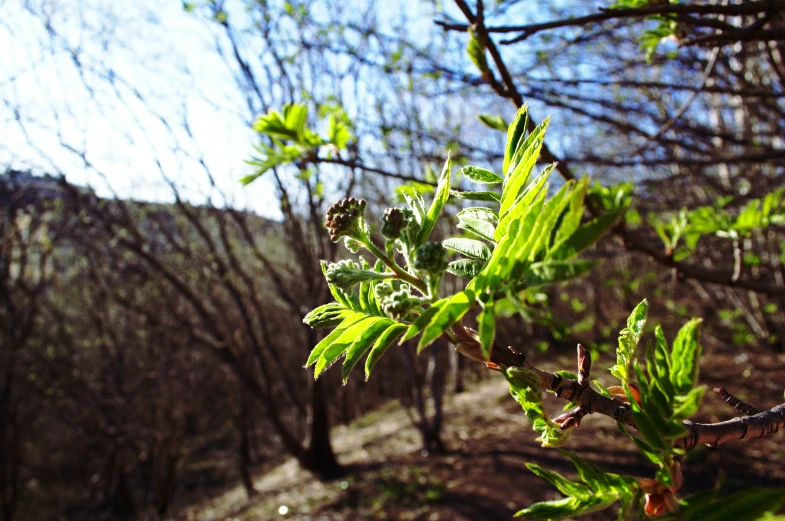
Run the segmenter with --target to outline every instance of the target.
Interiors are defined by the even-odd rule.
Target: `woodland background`
[[[336,372],[315,380],[301,367],[322,333],[301,323],[304,313],[330,299],[318,260],[335,260],[343,246],[331,243],[323,226],[324,209],[346,194],[368,199],[370,214],[379,216],[406,189],[433,190],[435,173],[449,149],[456,164],[500,165],[505,134],[496,130],[526,100],[534,117],[553,116],[545,160],[559,159],[559,173],[585,176],[634,194],[624,232],[607,235],[588,255],[602,264],[576,282],[527,295],[526,314],[511,309],[498,338],[556,366],[581,342],[593,351],[596,367],[611,366],[616,337],[626,315],[644,296],[650,300],[650,318],[671,333],[691,316],[703,317],[704,379],[764,407],[780,403],[785,384],[785,244],[782,225],[756,223],[734,236],[710,233],[671,247],[681,209],[708,207],[737,218],[741,209],[783,187],[785,159],[785,6],[780,2],[699,2],[719,9],[680,14],[677,33],[660,42],[660,19],[617,17],[543,28],[528,25],[598,13],[610,3],[512,0],[483,4],[225,0],[118,8],[113,2],[0,1],[2,40],[18,48],[1,62],[0,95],[4,143],[0,147],[0,519],[266,519],[276,516],[334,519],[478,519],[506,515],[552,492],[523,468],[523,461],[547,460],[499,377],[438,344],[418,356],[409,344],[390,351],[367,383],[357,376],[342,386]],[[253,172],[254,118],[292,101],[308,105],[314,127],[331,116],[349,129],[346,150],[272,170],[246,190],[238,179]],[[723,470],[728,491],[755,483],[785,488],[785,449],[776,437],[694,454],[687,471],[696,489],[712,487]],[[633,473],[647,465],[617,437],[613,423],[593,418],[569,446],[599,464]],[[485,67],[467,53],[468,23],[489,44]],[[169,25],[180,18],[201,37],[198,45],[174,48],[164,43],[195,37]],[[728,415],[707,396],[706,420]],[[227,121],[246,132],[225,137]],[[204,118],[208,112],[222,114],[220,125]]]

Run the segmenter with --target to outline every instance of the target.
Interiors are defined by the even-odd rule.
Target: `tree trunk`
[[[310,386],[310,399],[307,425],[308,431],[307,448],[299,462],[303,467],[313,472],[323,479],[332,479],[343,476],[345,471],[336,458],[331,444],[330,431],[329,413],[325,397],[324,380],[314,380]]]

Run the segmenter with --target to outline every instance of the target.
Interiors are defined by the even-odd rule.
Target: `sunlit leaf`
[[[449,197],[450,189],[451,159],[448,157],[444,165],[434,199],[427,213],[422,221],[421,227],[416,242],[417,246],[424,244],[428,239],[437,221],[441,214],[443,208]]]
[[[506,131],[508,127],[507,122],[501,116],[497,116],[486,114],[481,114],[477,116],[484,124],[490,128],[501,131]]]
[[[461,259],[450,262],[448,265],[447,271],[452,274],[467,279],[472,279],[480,273],[483,264],[478,261],[470,259]]]
[[[461,199],[479,201],[499,202],[500,198],[498,193],[490,191],[461,191],[451,190],[450,195]]]
[[[391,325],[376,339],[366,360],[365,367],[365,375],[366,381],[370,376],[371,372],[377,361],[384,355],[387,350],[407,329],[407,324],[396,323]]]
[[[362,332],[352,343],[346,353],[346,357],[342,369],[342,379],[345,385],[347,381],[350,373],[359,361],[373,346],[378,337],[386,331],[390,326],[394,324],[394,321],[389,319],[379,319]]]
[[[443,300],[444,304],[440,306],[439,311],[433,316],[428,324],[423,331],[422,335],[418,343],[418,351],[420,351],[429,345],[440,336],[464,315],[475,303],[475,294],[470,290],[465,290]]]
[[[491,251],[487,244],[482,241],[464,238],[450,238],[441,242],[445,248],[461,253],[471,258],[483,261],[491,257]]]
[[[467,166],[462,169],[462,172],[465,177],[477,183],[488,184],[497,184],[503,181],[501,177],[488,170],[473,166]]]
[[[689,391],[694,385],[697,380],[699,365],[698,361],[701,353],[699,341],[699,327],[702,321],[701,319],[692,319],[681,328],[674,342],[671,355],[673,367],[671,373],[671,381],[675,390],[679,394],[683,394]]]

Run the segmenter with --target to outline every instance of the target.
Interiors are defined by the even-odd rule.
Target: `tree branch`
[[[483,358],[481,345],[475,337],[475,332],[458,323],[453,326],[452,331],[458,341],[456,351],[472,359],[486,363],[489,368],[498,370],[501,366],[525,368],[536,373],[539,377],[542,388],[555,393],[557,397],[577,404],[577,407],[554,419],[564,429],[577,426],[585,415],[595,413],[604,415],[631,427],[636,427],[629,404],[614,397],[607,397],[594,390],[588,383],[588,372],[591,365],[586,363],[586,353],[582,346],[578,347],[578,361],[579,374],[584,373],[586,377],[573,380],[551,372],[540,369],[527,360],[525,356],[511,347],[506,349],[492,348],[489,361]],[[761,438],[770,436],[785,428],[785,403],[766,411],[713,424],[695,423],[688,421],[682,422],[689,434],[677,442],[677,446],[689,451],[699,445],[706,445],[714,447],[736,440]]]
[[[730,5],[693,4],[667,4],[649,5],[638,8],[616,9],[603,9],[598,13],[580,17],[568,18],[541,23],[511,26],[488,27],[484,30],[489,33],[508,33],[517,32],[521,34],[511,39],[500,42],[505,45],[517,43],[545,30],[582,25],[606,21],[611,19],[647,17],[654,15],[724,15],[729,16],[752,15],[785,9],[785,0],[769,0],[765,1],[744,2]],[[467,31],[469,25],[437,21],[436,24],[447,30],[456,31]],[[475,21],[470,19],[471,24]]]

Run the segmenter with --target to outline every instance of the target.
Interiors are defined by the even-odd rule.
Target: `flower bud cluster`
[[[412,297],[407,286],[397,291],[392,292],[389,296],[385,297],[381,302],[384,312],[394,319],[401,319],[415,306],[419,303],[419,299]]]
[[[412,211],[407,208],[387,208],[384,213],[382,219],[383,224],[381,229],[381,233],[385,238],[393,240],[400,238],[405,229],[414,221],[414,215]]]
[[[364,221],[364,213],[367,203],[365,200],[358,200],[354,198],[344,198],[332,205],[327,211],[325,225],[329,230],[331,240],[336,243],[340,237],[349,237],[359,240],[365,238]]]
[[[415,269],[426,272],[432,275],[438,275],[443,273],[448,266],[446,259],[447,252],[443,245],[439,242],[428,242],[418,247],[415,253],[414,265]]]
[[[363,276],[364,272],[359,265],[359,264],[351,260],[341,260],[341,261],[329,264],[325,271],[325,275],[328,282],[336,286],[346,292],[350,291],[353,286],[365,279]]]

